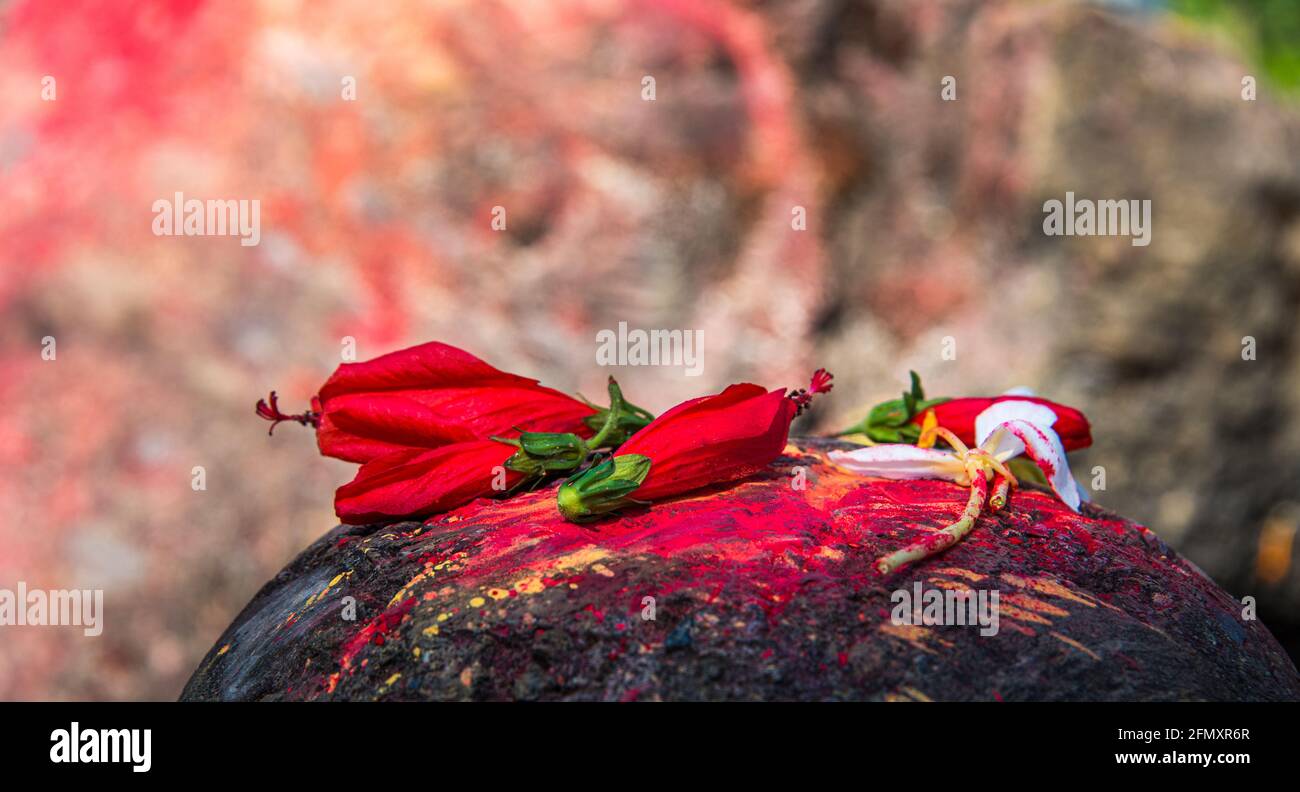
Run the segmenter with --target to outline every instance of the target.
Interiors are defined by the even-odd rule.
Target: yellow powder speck
[[[438,615],[437,620],[439,622],[444,622],[452,615],[448,612],[443,612]]]
[[[224,655],[230,648],[230,644],[226,644],[218,651],[217,656]]]
[[[591,569],[598,574],[607,578],[614,577],[614,572],[612,571],[602,563],[597,563],[592,565]]]
[[[964,568],[954,567],[943,567],[935,570],[937,573],[954,577],[961,577],[974,582],[978,582],[984,580],[986,576]]]
[[[440,630],[437,625],[433,625],[428,627],[423,630],[423,634],[427,636],[434,636],[438,635]]]
[[[609,551],[594,544],[591,544],[579,550],[558,558],[554,562],[554,566],[559,569],[574,569],[589,566],[609,556]]]
[[[476,596],[470,600],[470,605],[473,607],[480,607],[484,605],[486,601],[483,597],[478,597]]]
[[[540,577],[531,577],[519,580],[514,585],[515,590],[522,594],[535,594],[541,592],[546,588]]]
[[[391,676],[386,680],[385,685],[391,686],[394,682],[402,676],[402,672],[397,672]]]
[[[495,600],[500,600],[509,596],[509,592],[507,590],[499,588],[492,588],[487,591],[488,596]]]
[[[912,687],[904,687],[900,689],[915,701],[926,702],[932,702],[931,698],[921,691]]]
[[[1051,631],[1050,635],[1066,644],[1075,648],[1086,654],[1096,661],[1100,661],[1101,657],[1093,651],[1077,641],[1055,631]]]

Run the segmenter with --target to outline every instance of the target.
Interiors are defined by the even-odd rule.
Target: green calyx
[[[915,371],[910,371],[911,387],[902,394],[901,398],[883,402],[873,407],[864,420],[837,435],[864,434],[874,442],[895,443],[914,443],[919,439],[920,428],[912,419],[937,405],[950,400],[946,398],[926,399],[918,376]]]
[[[654,418],[642,409],[626,403],[617,382],[611,377],[608,383],[610,408],[600,408],[597,414],[589,417],[586,422],[597,434],[586,440],[573,433],[553,433],[523,432],[515,439],[496,437],[490,439],[514,446],[519,450],[505,462],[506,468],[537,478],[552,473],[568,473],[580,468],[594,449],[612,448],[622,443],[630,434]]]
[[[627,454],[613,457],[571,477],[562,484],[557,495],[557,505],[560,512],[567,520],[574,522],[587,521],[629,505],[643,503],[630,497],[644,482],[650,470],[651,461],[648,457],[637,454]]]
[[[555,472],[565,472],[574,470],[584,462],[588,451],[586,443],[578,435],[570,433],[538,433],[524,432],[516,439],[492,438],[497,441],[516,446],[519,450],[506,461],[505,467],[532,476],[539,476]]]
[[[620,445],[631,436],[654,420],[654,415],[646,410],[624,400],[620,391],[617,403],[615,402],[613,389],[618,387],[611,377],[610,408],[603,408],[583,398],[585,403],[598,412],[584,419],[584,423],[592,430],[600,432],[612,416],[613,424],[605,440],[605,445],[612,448]]]

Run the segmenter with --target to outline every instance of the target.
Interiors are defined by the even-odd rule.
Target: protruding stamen
[[[970,449],[966,446],[962,440],[949,430],[941,426],[934,426],[932,432],[946,442],[953,448],[958,455],[964,457],[970,453]]]
[[[977,447],[968,451],[964,458],[968,461],[975,460],[985,469],[990,471],[1000,477],[1006,478],[1011,486],[1019,486],[1018,480],[1011,472],[1005,462],[981,447]]]
[[[272,422],[268,435],[273,434],[274,428],[282,421],[294,421],[305,426],[309,425],[318,429],[320,422],[320,414],[310,410],[300,414],[285,414],[280,411],[276,392],[271,390],[268,399],[259,399],[256,406],[257,416]]]
[[[833,375],[823,368],[819,368],[812,375],[809,388],[796,390],[787,396],[797,405],[796,416],[801,415],[810,404],[814,395],[831,392]]]
[[[833,387],[833,375],[824,368],[819,368],[813,374],[810,383],[809,393],[814,394],[829,393]]]

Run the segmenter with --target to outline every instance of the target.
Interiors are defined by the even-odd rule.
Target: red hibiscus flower
[[[948,430],[969,446],[977,443],[975,419],[992,405],[1007,402],[1025,402],[1042,406],[1051,410],[1055,417],[1050,425],[1060,438],[1066,452],[1091,446],[1090,426],[1085,416],[1077,409],[1036,397],[1029,392],[1019,393],[1012,392],[996,397],[926,399],[918,375],[911,371],[911,388],[899,398],[876,405],[862,422],[838,434],[865,434],[871,441],[889,443],[917,443],[928,412],[933,412],[937,425]]]
[[[718,394],[687,401],[663,414],[624,443],[615,456],[567,480],[557,493],[558,508],[567,519],[579,522],[635,503],[665,498],[713,484],[731,481],[759,472],[779,456],[786,444],[791,421],[807,406],[814,394],[830,391],[831,374],[818,369],[807,392],[801,390],[787,396],[784,389],[769,391],[755,384],[734,384]]]
[[[1074,408],[1033,396],[1005,395],[994,397],[952,399],[935,405],[929,409],[933,410],[938,425],[947,429],[969,446],[977,445],[976,418],[992,405],[1008,403],[1026,403],[1039,405],[1048,409],[1055,415],[1055,422],[1048,424],[1059,437],[1065,450],[1070,451],[1089,447],[1092,443],[1089,422],[1082,412]],[[926,418],[923,413],[913,417],[911,422],[920,428]]]
[[[489,440],[447,444],[434,449],[407,449],[391,453],[362,465],[355,479],[335,492],[335,510],[341,521],[347,524],[364,524],[408,517],[421,517],[455,508],[476,498],[498,494],[518,484],[525,476],[504,466],[516,450],[513,446]]]
[[[527,479],[537,479],[559,472],[569,473],[584,463],[591,451],[620,443],[629,420],[642,418],[630,412],[617,383],[611,376],[608,387],[611,408],[603,412],[605,421],[593,437],[581,437],[575,433],[550,433],[522,432],[515,438],[496,438],[455,442],[432,449],[409,448],[391,452],[363,464],[354,480],[335,492],[336,513],[344,523],[361,524],[401,518],[420,517],[454,508],[476,498],[507,492]]]
[[[292,416],[280,412],[274,394],[257,405],[258,415],[277,424],[285,419],[316,427],[321,454],[363,464],[395,451],[413,448],[432,448],[495,436],[512,437],[522,431],[575,433],[589,437],[604,421],[602,410],[542,385],[535,380],[500,371],[467,352],[439,342],[431,342],[362,362],[342,364],[321,388],[309,412]],[[622,417],[623,436],[646,424],[650,416],[642,411]]]

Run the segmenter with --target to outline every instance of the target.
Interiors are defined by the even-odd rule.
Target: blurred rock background
[[[841,428],[902,389],[909,367],[921,372],[931,394],[989,394],[1025,384],[1090,414],[1097,444],[1074,461],[1083,484],[1102,466],[1107,486],[1094,499],[1151,527],[1236,595],[1257,597],[1261,615],[1295,655],[1300,648],[1300,583],[1293,539],[1300,521],[1300,157],[1300,13],[1291,2],[1060,3],[899,0],[513,0],[360,3],[286,0],[143,2],[0,2],[0,523],[0,587],[105,588],[105,633],[90,639],[74,628],[0,628],[0,699],[172,698],[216,636],[268,577],[334,523],[330,496],[353,466],[318,457],[310,433],[286,425],[270,440],[251,405],[273,387],[288,407],[304,405],[354,338],[360,359],[433,338],[461,345],[501,367],[595,396],[611,372],[635,401],[657,411],[739,379],[798,387],[819,364],[837,373],[837,390],[800,424],[806,433]],[[1150,247],[1132,247],[1126,237],[1044,237],[1042,203],[1072,190],[1078,197],[1151,199],[1155,225]],[[262,200],[262,243],[242,248],[235,237],[154,237],[151,204],[174,195]],[[704,374],[688,378],[680,368],[598,368],[595,334],[623,322],[633,327],[704,331]],[[944,76],[956,77],[957,101],[939,98]],[[1258,79],[1258,100],[1242,100],[1245,75]],[[492,230],[493,207],[505,207],[507,230]],[[1243,336],[1257,340],[1256,360],[1242,360]],[[194,466],[205,468],[206,490],[191,489]],[[41,98],[44,76],[54,77],[55,100]],[[41,358],[45,338],[56,339],[57,359]],[[808,229],[791,229],[800,206]]]

